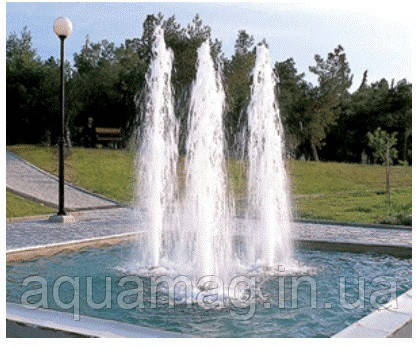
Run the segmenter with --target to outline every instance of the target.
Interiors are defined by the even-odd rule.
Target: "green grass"
[[[328,162],[309,162],[291,161],[289,170],[295,198],[294,204],[296,215],[301,218],[319,219],[350,222],[367,223],[411,224],[412,207],[411,178],[411,167],[403,166],[395,166],[391,168],[391,205],[390,210],[386,204],[385,183],[385,167],[377,165],[366,165]]]
[[[6,194],[6,217],[9,218],[13,217],[32,216],[36,215],[49,214],[54,212],[54,209],[21,197],[17,195],[7,191]]]
[[[396,166],[391,168],[392,203],[390,211],[386,205],[385,184],[385,168],[381,166],[326,162],[315,162],[289,161],[288,167],[294,200],[295,215],[302,218],[324,219],[338,221],[369,223],[377,223],[408,224],[411,219],[412,208],[411,187],[411,167],[405,166]],[[123,150],[93,149],[73,148],[66,158],[66,180],[95,192],[125,203],[130,203],[133,198],[134,179],[133,172],[133,154]],[[7,147],[13,152],[43,169],[56,174],[57,170],[57,148],[23,145]],[[231,160],[228,164],[228,168],[231,179],[231,186],[238,199],[245,199],[246,189],[245,169],[238,160]],[[183,185],[182,177],[179,182]]]
[[[367,165],[331,162],[315,162],[291,161],[289,173],[293,184],[293,191],[297,194],[314,194],[333,193],[351,191],[374,191],[385,190],[385,167],[380,165]],[[407,188],[411,187],[411,167],[405,166],[395,166],[391,168],[391,185],[395,188]]]
[[[312,199],[310,196],[298,198],[296,205],[297,215],[302,218],[319,219],[339,221],[370,223],[411,224],[412,211],[411,204],[411,189],[393,189],[391,196],[391,208],[389,213],[385,198],[386,196],[379,192],[370,192],[366,191],[362,194],[358,192],[350,192],[335,194],[328,194]]]

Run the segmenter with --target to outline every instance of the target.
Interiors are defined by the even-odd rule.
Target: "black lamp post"
[[[51,221],[64,222],[64,217],[66,214],[64,206],[64,150],[65,128],[65,92],[64,69],[64,41],[72,33],[72,23],[67,17],[60,17],[55,20],[53,28],[55,33],[60,38],[60,73],[61,89],[60,98],[61,120],[60,134],[58,143],[59,147],[59,202],[57,216],[52,217]]]

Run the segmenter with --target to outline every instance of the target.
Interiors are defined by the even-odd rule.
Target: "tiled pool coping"
[[[83,249],[95,247],[107,247],[125,241],[136,239],[141,232],[129,232],[109,236],[80,239],[67,242],[54,243],[25,248],[20,248],[8,250],[6,254],[6,259],[7,263],[25,261],[40,257],[44,257],[62,253],[78,251]],[[360,253],[371,252],[376,253],[387,254],[399,257],[411,257],[412,253],[411,246],[399,245],[389,245],[369,243],[355,243],[324,240],[312,240],[298,239],[294,241],[296,247],[320,250],[340,251],[344,251]]]
[[[333,338],[377,338],[394,337],[392,338],[412,337],[412,289],[409,290],[394,300],[389,302],[370,314],[357,321],[333,336]]]
[[[70,313],[46,309],[31,309],[19,304],[7,303],[6,310],[6,323],[7,337],[13,337],[23,335],[26,337],[70,337],[135,338],[177,338],[181,337],[185,338],[189,336],[183,334],[144,327],[134,325],[116,321],[100,319],[92,317],[80,316],[78,320],[74,320],[73,315]]]
[[[54,243],[36,246],[34,247],[13,249],[6,252],[6,263],[25,261],[35,259],[35,258],[51,256],[60,253],[72,252],[94,247],[105,247],[114,245],[125,241],[134,239],[138,236],[138,232],[131,233],[125,233],[103,237],[81,239],[68,242]]]
[[[107,338],[111,337],[162,338],[182,338],[191,337],[186,335],[113,321],[84,316],[80,316],[79,320],[74,320],[73,314],[44,309],[29,309],[22,305],[7,302],[6,313],[6,323],[7,337],[98,337]],[[332,338],[405,338],[412,337],[412,289],[402,295],[332,336]]]

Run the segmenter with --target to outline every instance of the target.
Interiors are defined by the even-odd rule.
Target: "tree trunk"
[[[390,150],[389,145],[387,142],[386,155],[386,184],[387,200],[388,210],[390,214]]]
[[[403,143],[403,154],[402,156],[404,161],[407,161],[408,159],[408,154],[407,156],[408,149],[408,145],[407,147],[408,141],[408,139],[411,133],[411,129],[406,128],[404,132]]]
[[[70,130],[68,126],[66,126],[65,133],[65,145],[67,148],[71,148],[72,146],[71,138],[71,134]]]
[[[310,142],[312,153],[312,154],[314,161],[319,161],[319,158],[318,153],[316,147],[313,142]]]

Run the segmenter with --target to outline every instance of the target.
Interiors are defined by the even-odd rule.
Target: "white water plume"
[[[273,70],[268,48],[262,44],[257,47],[255,64],[252,74],[252,81],[250,101],[247,111],[247,141],[248,179],[247,220],[253,222],[249,226],[247,234],[247,263],[271,268],[279,264],[286,264],[291,261],[292,254],[291,229],[291,213],[288,188],[288,184],[284,154],[284,134],[280,116],[280,112],[275,93],[276,78]]]
[[[274,89],[276,82],[268,50],[264,45],[258,46],[249,106],[247,110],[248,120],[247,124],[248,196],[246,219],[239,223],[232,218],[232,200],[228,191],[223,116],[226,100],[219,71],[211,55],[211,47],[207,39],[197,51],[196,77],[192,85],[187,124],[186,154],[184,163],[185,179],[184,192],[179,192],[177,171],[178,157],[178,123],[174,112],[171,82],[173,53],[165,44],[163,30],[157,26],[152,50],[152,58],[147,79],[145,110],[140,130],[141,142],[138,153],[138,182],[137,209],[144,208],[145,222],[145,231],[140,240],[140,257],[137,264],[143,274],[159,274],[187,276],[196,283],[195,292],[212,285],[199,285],[198,280],[206,276],[215,276],[227,284],[235,275],[249,272],[272,271],[279,265],[292,264],[291,217],[284,154],[283,131]],[[240,242],[232,240],[238,228]]]
[[[206,275],[227,276],[232,263],[230,216],[230,206],[227,191],[227,180],[225,154],[225,145],[223,119],[223,114],[225,103],[225,95],[221,81],[220,74],[216,69],[211,53],[209,41],[207,39],[198,50],[197,67],[196,77],[192,87],[188,123],[188,135],[186,143],[186,188],[184,205],[183,238],[187,246],[185,250],[186,261],[192,266],[193,272],[197,277]]]
[[[162,254],[170,253],[170,247],[165,240],[165,231],[173,228],[174,218],[174,211],[176,207],[176,186],[178,151],[178,124],[174,112],[172,96],[171,77],[173,58],[173,52],[165,45],[163,29],[156,27],[154,34],[155,38],[152,47],[152,57],[148,73],[146,77],[146,92],[145,108],[140,131],[141,142],[139,147],[137,163],[138,176],[137,209],[143,208],[145,213],[146,238],[140,243],[142,263],[143,267],[155,267],[160,266]],[[163,243],[166,244],[163,251]]]

